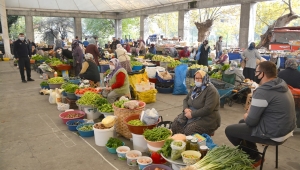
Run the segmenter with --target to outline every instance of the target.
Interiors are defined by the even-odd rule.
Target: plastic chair
[[[222,81],[229,83],[233,85],[235,85],[236,75],[237,74],[223,74],[222,77]]]

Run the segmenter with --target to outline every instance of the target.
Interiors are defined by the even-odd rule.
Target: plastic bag
[[[139,102],[134,100],[130,101],[124,103],[124,107],[130,109],[134,109],[139,107]]]
[[[56,104],[56,92],[52,90],[50,90],[49,101],[50,104]]]
[[[57,103],[57,109],[60,111],[64,111],[69,109],[70,105],[69,104],[61,103]]]
[[[185,151],[186,147],[186,143],[184,141],[178,140],[174,140],[171,144],[172,151],[171,152],[171,158],[173,161],[179,159],[181,157],[181,153]]]
[[[186,76],[188,68],[189,67],[185,64],[182,64],[178,66],[175,69],[175,73],[174,86],[173,95],[183,95],[188,94],[187,88],[186,85]]]
[[[156,67],[146,67],[145,70],[146,71],[149,78],[155,78],[156,76],[156,71],[162,72],[160,71],[165,71],[165,68],[158,66]]]
[[[210,150],[217,146],[213,141],[211,137],[208,135],[204,133],[204,134],[201,135],[206,138],[206,145]]]
[[[148,109],[145,111],[144,112],[142,115],[142,122],[147,125],[152,125],[158,122],[159,116],[158,112],[153,108],[151,109],[152,110]]]
[[[151,89],[153,90],[150,90],[142,92],[137,92],[137,97],[139,101],[142,101],[146,103],[146,104],[150,103],[154,103],[156,102],[156,98],[157,90],[155,89]]]

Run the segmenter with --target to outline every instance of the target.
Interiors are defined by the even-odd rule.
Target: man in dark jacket
[[[278,77],[284,80],[286,83],[294,88],[296,88],[300,89],[300,72],[296,69],[298,69],[298,64],[296,59],[292,58],[291,58],[287,60],[285,64],[285,70],[283,70],[278,73]]]
[[[19,38],[18,40],[14,42],[14,56],[16,60],[18,60],[19,69],[22,81],[24,84],[28,81],[34,81],[31,77],[31,72],[30,61],[31,53],[31,49],[29,49],[29,45],[28,44],[25,40],[25,37],[23,33],[21,33],[19,34]],[[27,77],[27,81],[26,81],[24,74],[24,66],[26,69]]]
[[[292,95],[286,83],[281,78],[277,78],[277,72],[276,65],[270,61],[265,61],[258,64],[255,73],[255,78],[260,86],[255,90],[253,94],[250,108],[248,110],[244,115],[244,119],[237,124],[227,126],[225,130],[226,135],[230,142],[235,146],[239,145],[247,147],[257,151],[256,143],[260,143],[272,145],[280,144],[293,135],[293,131],[296,126],[296,114],[294,100]],[[249,149],[241,147],[255,162],[254,166],[259,166],[262,160],[259,154]]]

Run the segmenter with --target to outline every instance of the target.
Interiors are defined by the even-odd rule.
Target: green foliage
[[[12,28],[10,27],[14,25],[13,24],[17,22],[19,18],[19,16],[16,16],[8,15],[7,18],[8,29]],[[2,33],[2,28],[1,19],[0,22],[0,33]]]
[[[18,38],[19,33],[25,33],[25,17],[21,16],[17,17],[18,16],[8,16],[8,19],[12,17],[14,18],[9,21],[12,22],[17,18],[17,20],[13,23],[8,23],[11,24],[7,27],[9,27],[9,35],[10,37],[16,39],[14,38]]]
[[[255,37],[255,41],[259,41],[260,39],[260,35],[264,34],[264,33],[268,28],[268,26],[273,24],[277,18],[278,19],[281,16],[290,13],[288,5],[287,5],[280,0],[275,0],[277,1],[269,1],[257,3],[257,11],[255,29],[256,36]],[[300,6],[300,1],[298,0],[291,0],[292,5],[292,9],[294,12],[299,14]],[[300,24],[300,18],[297,19],[289,23],[287,26],[299,26]]]
[[[124,40],[126,35],[127,37],[128,39],[129,37],[128,38],[129,35],[131,39],[138,39],[140,35],[140,18],[138,17],[134,17],[136,18],[132,18],[122,19],[122,36]],[[116,38],[120,38],[122,37],[118,37]]]
[[[97,19],[85,18],[82,20],[83,32],[83,37],[90,37],[97,36],[98,38],[98,40],[101,46],[105,46],[103,45],[112,39],[111,38],[114,34],[114,21],[110,19]]]
[[[172,13],[157,14],[149,16],[149,20],[148,21],[150,26],[149,30],[150,34],[163,34],[164,36],[170,38],[179,36],[178,35],[178,12],[170,12]]]

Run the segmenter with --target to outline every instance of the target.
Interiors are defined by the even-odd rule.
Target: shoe
[[[22,80],[22,83],[27,83],[27,81],[26,80]]]
[[[263,159],[262,161],[262,158],[259,154],[254,161],[253,165],[252,166],[256,168],[257,167],[261,165],[264,161]]]
[[[35,81],[35,80],[30,78],[28,79],[26,80],[28,81]]]

